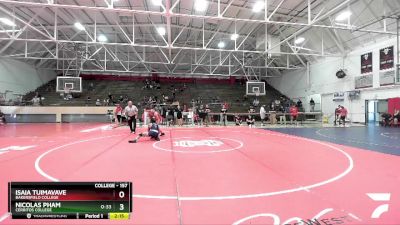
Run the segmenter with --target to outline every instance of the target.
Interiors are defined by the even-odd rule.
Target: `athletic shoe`
[[[135,134],[135,131],[131,131],[131,133]]]
[[[137,142],[136,138],[135,140],[129,140],[129,143],[137,143]]]
[[[158,137],[157,136],[156,141],[160,141],[160,138]]]

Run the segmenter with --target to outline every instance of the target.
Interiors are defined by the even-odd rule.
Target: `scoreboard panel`
[[[8,187],[8,210],[11,214],[13,219],[119,219],[129,219],[132,212],[132,182],[9,182]]]

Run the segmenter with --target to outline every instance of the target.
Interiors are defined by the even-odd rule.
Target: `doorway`
[[[386,99],[382,100],[366,100],[366,104],[365,106],[366,112],[365,118],[366,124],[372,126],[379,125],[379,123],[381,119],[380,117],[381,113],[387,112],[388,108],[388,100]]]

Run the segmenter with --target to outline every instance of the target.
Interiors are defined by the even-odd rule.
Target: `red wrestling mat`
[[[52,220],[30,221],[41,224],[297,224],[308,224],[400,224],[400,181],[399,176],[400,160],[398,156],[387,155],[283,134],[275,132],[242,127],[218,128],[178,128],[165,130],[166,135],[157,143],[143,137],[137,144],[129,144],[128,140],[133,138],[126,127],[114,129],[109,129],[108,125],[78,124],[66,125],[43,124],[39,125],[9,125],[0,127],[1,136],[0,143],[0,224],[27,224],[26,220],[11,220],[7,214],[7,181],[133,181],[133,215],[129,221]]]

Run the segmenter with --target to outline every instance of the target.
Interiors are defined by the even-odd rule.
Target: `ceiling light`
[[[305,38],[304,37],[300,37],[298,38],[293,42],[296,44],[300,44],[304,42],[305,40]]]
[[[166,33],[166,31],[164,27],[159,27],[158,26],[157,31],[161,36],[164,36]]]
[[[157,6],[161,6],[162,4],[162,0],[152,0],[152,4],[156,5]]]
[[[234,40],[232,41],[236,40],[239,36],[239,35],[235,33],[236,34],[232,34],[231,36],[231,40]]]
[[[0,22],[8,26],[12,26],[13,27],[17,25],[14,23],[14,22],[7,18],[0,18]]]
[[[221,49],[225,47],[225,43],[221,41],[221,42],[218,43],[218,48],[222,48]]]
[[[194,4],[195,4],[194,7],[196,11],[204,11],[206,10],[208,6],[208,2],[205,0],[196,0]]]
[[[79,22],[75,22],[77,23],[74,23],[75,28],[76,28],[81,31],[85,30],[85,27]]]
[[[254,4],[253,8],[253,12],[259,12],[264,9],[264,5],[265,5],[264,1],[258,1]]]
[[[97,38],[99,42],[106,42],[107,41],[107,37],[105,35],[101,34],[97,37]]]
[[[342,12],[337,16],[335,20],[338,21],[343,21],[349,19],[352,14],[352,12],[350,11],[346,11]]]

